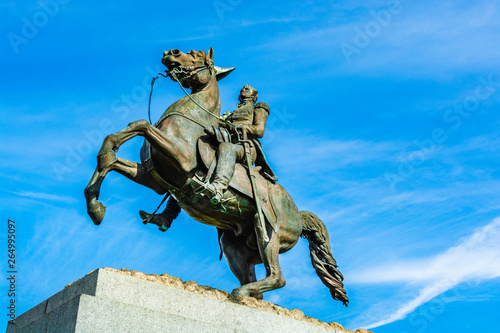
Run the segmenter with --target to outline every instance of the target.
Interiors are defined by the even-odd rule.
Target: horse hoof
[[[92,202],[91,202],[88,208],[88,213],[92,220],[95,225],[99,225],[102,221],[105,215],[106,208],[102,203],[96,201]]]
[[[237,288],[233,290],[231,294],[234,296],[250,296],[249,292],[248,291],[244,289]]]

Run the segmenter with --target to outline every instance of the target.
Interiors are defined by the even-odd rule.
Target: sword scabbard
[[[269,239],[265,225],[265,219],[262,210],[262,208],[257,189],[256,178],[252,173],[252,167],[253,163],[250,148],[250,144],[247,137],[246,132],[244,128],[242,128],[243,145],[245,153],[248,170],[248,174],[252,189],[256,206],[257,213],[257,217],[258,217],[255,221],[255,230],[258,237],[260,236],[265,243],[269,243]]]

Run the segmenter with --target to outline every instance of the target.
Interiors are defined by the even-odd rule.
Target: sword
[[[269,238],[266,231],[265,223],[265,219],[262,210],[261,203],[258,196],[257,187],[255,176],[252,173],[252,167],[253,163],[250,146],[250,142],[248,139],[246,131],[244,128],[240,128],[242,132],[239,141],[243,143],[247,166],[249,179],[252,187],[252,190],[257,210],[258,219],[255,222],[255,229],[257,234],[261,236],[265,243],[269,243]],[[240,127],[236,127],[237,130]]]

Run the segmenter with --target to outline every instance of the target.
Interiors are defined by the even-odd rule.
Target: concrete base
[[[14,324],[8,324],[7,333],[20,333],[113,332],[225,332],[229,333],[258,332],[279,332],[344,333],[351,332],[334,323],[328,324],[306,317],[298,310],[286,310],[264,301],[258,301],[250,297],[234,297],[225,292],[206,287],[201,287],[193,282],[182,283],[179,279],[168,276],[148,275],[138,272],[119,271],[110,269],[97,269],[14,320]],[[356,332],[367,332],[362,329]]]

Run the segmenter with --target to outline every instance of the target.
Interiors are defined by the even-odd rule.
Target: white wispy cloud
[[[296,61],[302,61],[323,63],[328,60],[331,65],[327,71],[322,65],[320,73],[314,75],[327,75],[343,73],[361,73],[371,76],[390,73],[396,74],[400,77],[418,77],[449,78],[452,73],[468,71],[475,72],[482,70],[499,71],[497,60],[500,50],[495,42],[500,27],[496,18],[499,6],[491,2],[481,1],[473,3],[419,3],[402,0],[399,12],[392,14],[390,21],[386,26],[379,25],[379,32],[374,34],[369,32],[370,37],[359,37],[359,31],[365,32],[366,26],[379,24],[371,13],[385,11],[390,6],[382,7],[374,3],[367,5],[355,5],[357,14],[349,14],[355,18],[346,22],[337,16],[333,16],[328,24],[322,25],[305,26],[300,30],[289,34],[266,40],[259,47],[269,52],[287,49]],[[356,50],[346,58],[340,46],[348,44]],[[363,44],[357,40],[364,38]]]
[[[53,201],[70,203],[79,202],[75,198],[67,196],[63,196],[38,192],[27,191],[13,192],[11,191],[10,193],[23,197],[26,197],[32,199],[40,199],[49,201]]]
[[[400,156],[406,156],[405,152],[414,150],[414,144],[410,142],[386,141],[373,142],[362,140],[335,140],[305,133],[296,133],[292,131],[277,131],[271,140],[263,142],[264,148],[278,175],[283,179],[282,183],[292,196],[301,209],[313,211],[325,221],[337,224],[361,222],[365,225],[378,215],[392,212],[391,217],[384,215],[383,219],[387,225],[381,232],[404,225],[413,231],[415,223],[428,223],[421,220],[435,220],[431,224],[434,229],[457,221],[451,222],[450,217],[442,218],[438,217],[452,206],[458,207],[480,200],[482,208],[488,211],[496,208],[499,204],[493,199],[499,195],[498,181],[484,173],[489,170],[485,166],[472,163],[470,154],[464,154],[465,150],[474,150],[474,156],[491,155],[495,148],[496,139],[488,137],[475,138],[450,147],[443,146],[438,153],[428,156],[428,160],[402,181],[402,185],[395,191],[390,188],[390,184],[384,175],[388,172],[397,174],[401,160]],[[393,212],[401,212],[404,206],[407,212],[400,216]],[[456,217],[466,222],[467,216]],[[411,220],[409,216],[413,211],[415,220]],[[285,151],[280,147],[294,147]],[[287,178],[296,180],[287,183]],[[423,213],[416,213],[419,209],[423,209]]]
[[[462,239],[457,245],[436,256],[420,260],[392,263],[391,265],[379,266],[352,276],[351,283],[378,284],[404,283],[420,287],[413,298],[405,302],[399,304],[397,308],[384,317],[380,312],[376,315],[384,319],[371,322],[363,326],[367,328],[374,328],[403,319],[417,308],[441,294],[464,282],[486,280],[500,277],[500,217],[485,226],[478,229],[471,235]]]
[[[263,141],[266,149],[276,162],[279,163],[279,167],[296,170],[299,167],[310,170],[329,170],[341,168],[350,165],[363,165],[371,161],[395,160],[394,154],[399,149],[398,144],[391,142],[372,142],[361,140],[334,140],[327,138],[313,135],[301,134],[291,131],[280,131],[282,132],[272,133],[272,140],[268,142]],[[294,147],[294,150],[283,150],[282,147]]]

